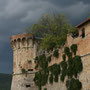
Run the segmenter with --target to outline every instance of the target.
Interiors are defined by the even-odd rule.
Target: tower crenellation
[[[11,43],[13,50],[17,49],[28,48],[33,47],[33,42],[34,44],[33,40],[34,42],[34,36],[29,34],[20,34],[22,35],[13,36],[10,38],[11,42]]]

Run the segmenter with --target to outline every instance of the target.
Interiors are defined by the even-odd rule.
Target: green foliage
[[[78,45],[74,44],[70,47],[71,49],[71,50],[74,54],[75,55],[76,55],[77,47],[77,46]]]
[[[50,56],[46,58],[45,54],[41,55],[34,60],[36,60],[36,64],[41,68],[41,70],[35,74],[35,78],[34,79],[35,83],[39,88],[41,90],[42,86],[46,85],[49,79],[49,83],[52,84],[54,83],[52,82],[58,82],[58,79],[60,75],[60,79],[63,83],[65,81],[66,75],[67,77],[66,84],[67,90],[81,90],[82,86],[82,84],[77,77],[80,72],[82,72],[83,68],[81,57],[76,55],[77,47],[77,45],[73,44],[75,45],[73,45],[69,48],[70,47],[65,47],[63,57],[62,55],[63,61],[60,62],[60,64],[54,64],[48,67],[48,62],[52,61],[51,60],[51,56]],[[53,55],[58,58],[58,51],[57,49],[55,50]],[[68,56],[67,60],[66,61],[66,56]],[[74,56],[72,56],[72,53],[74,53]]]
[[[51,84],[53,84],[53,75],[51,74],[49,78],[50,85]]]
[[[69,23],[65,15],[61,14],[51,14],[53,15],[49,14],[45,14],[47,15],[44,15],[40,18],[36,24],[35,24],[30,28],[28,28],[28,32],[31,33],[32,33],[36,36],[43,37],[47,34],[51,34],[57,36],[58,34],[58,36],[63,34],[67,34],[66,33],[74,31],[74,30],[73,26]]]
[[[38,69],[39,65],[38,67],[38,64],[36,64],[35,69]]]
[[[65,76],[66,75],[61,75],[60,78],[61,81],[64,82]]]
[[[59,53],[58,50],[55,50],[53,54],[54,57],[58,58],[59,57]]]
[[[67,35],[57,36],[53,35],[49,34],[51,35],[47,34],[46,36],[42,38],[42,48],[47,50],[50,51],[51,51],[55,48],[61,48],[65,43]]]
[[[68,78],[72,78],[74,70],[73,69],[75,68],[73,64],[73,59],[70,59],[66,62],[68,63],[67,74]]]
[[[66,55],[64,53],[62,57],[65,62],[66,60]]]
[[[67,62],[66,61],[62,61],[60,64],[61,68],[61,77],[60,78],[63,83],[65,78],[65,77],[67,74]]]
[[[58,82],[58,75],[55,75],[54,80],[56,82]]]
[[[60,70],[60,65],[55,64],[49,67],[50,74],[51,72],[50,81],[51,79],[50,83],[52,84],[52,77],[56,83],[57,81],[58,83],[58,76],[60,75],[61,69]]]
[[[35,68],[37,69],[39,67],[42,69],[44,69],[48,67],[48,62],[46,57],[44,53],[43,55],[39,55],[41,56],[35,58],[35,62],[36,64]]]
[[[61,48],[61,45],[62,47],[65,43],[66,39],[66,35],[60,36],[50,35],[52,34],[49,35],[48,33],[46,36],[42,38],[42,48],[47,50],[50,51],[51,49],[51,51],[55,48]]]
[[[74,72],[73,73],[76,78],[77,76],[77,74],[81,72],[83,69],[82,60],[81,62],[81,57],[79,56],[75,56],[73,59],[73,68]]]
[[[68,55],[70,52],[70,51],[69,47],[65,47],[64,49],[64,53],[68,56]]]
[[[34,81],[36,85],[40,88],[45,85],[46,85],[48,78],[48,74],[43,71],[40,71],[35,73]]]
[[[73,44],[70,48],[70,49],[68,47],[65,47],[64,52],[68,57],[68,60],[65,62],[65,55],[63,55],[63,59],[64,61],[61,62],[62,71],[61,80],[62,81],[64,81],[65,77],[68,76],[68,78],[66,82],[66,84],[67,90],[81,90],[82,86],[81,82],[77,79],[77,75],[83,70],[83,65],[82,64],[81,57],[80,56],[76,56],[77,46],[76,44]],[[73,57],[72,58],[72,53],[74,53],[75,56]],[[70,50],[71,49],[72,52],[70,52]],[[65,70],[67,71],[65,72],[64,70]],[[66,68],[66,69],[62,69],[65,68]],[[68,65],[65,65],[66,64]]]
[[[69,57],[67,58],[72,58],[72,53],[70,51],[69,47],[65,47],[64,49],[64,53]]]
[[[43,15],[38,21],[37,23],[33,25],[31,29],[30,28],[28,29],[29,33],[31,33],[35,35],[35,36],[42,37],[42,48],[47,50],[49,51],[54,49],[52,48],[58,48],[62,47],[65,43],[67,37],[67,33],[69,33],[75,31],[74,27],[69,23],[65,15],[59,14],[51,14],[53,15],[48,14],[47,15]]]
[[[47,56],[47,61],[50,62],[51,62],[51,56],[49,56],[48,58]]]
[[[28,72],[23,68],[21,70],[23,74]]]
[[[77,79],[72,78],[71,80],[67,80],[66,83],[67,90],[81,90],[82,86],[81,82]]]
[[[49,71],[55,76],[55,75],[59,75],[61,70],[60,69],[60,65],[54,64],[53,65],[49,67]]]
[[[35,83],[39,88],[39,90],[41,89],[41,80],[42,80],[41,76],[41,72],[36,72],[35,75],[34,79],[33,79]]]
[[[73,58],[68,60],[68,64],[67,73],[68,77],[70,77],[75,76],[77,79],[77,75],[82,71],[83,67],[82,63],[81,58],[80,56],[77,56],[73,57]]]
[[[43,49],[47,49],[47,51],[51,51],[50,50],[52,51],[55,46],[56,48],[56,44],[55,39],[52,35],[46,35],[46,36],[42,38],[42,47]]]
[[[35,58],[35,63],[39,63],[39,57],[37,55]]]
[[[39,88],[39,90],[43,89],[42,88],[42,86],[46,85],[48,78],[49,73],[48,68],[48,62],[46,57],[45,54],[44,54],[40,55],[40,56],[35,58],[35,62],[36,64],[35,68],[38,69],[36,68],[40,68],[40,71],[35,73],[34,81],[35,83]]]
[[[47,88],[44,88],[44,90],[47,90]]]

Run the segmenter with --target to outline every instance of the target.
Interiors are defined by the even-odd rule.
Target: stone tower
[[[22,34],[14,36],[13,36],[10,38],[12,47],[13,49],[13,74],[12,81],[11,90],[37,90],[37,88],[34,83],[33,80],[33,76],[34,78],[35,71],[34,66],[35,68],[34,59],[36,56],[37,56],[39,47],[40,40],[39,38],[35,38],[33,35],[27,34]]]

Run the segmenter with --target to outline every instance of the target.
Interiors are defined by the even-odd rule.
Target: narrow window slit
[[[33,71],[33,69],[28,69],[28,71]]]
[[[27,88],[32,86],[30,85],[26,85]]]
[[[85,28],[83,28],[82,31],[82,38],[86,37],[85,36]]]

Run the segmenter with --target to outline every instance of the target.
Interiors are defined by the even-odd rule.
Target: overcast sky
[[[75,25],[79,24],[79,23],[88,18],[89,15],[88,14],[90,11],[90,0],[0,0],[0,73],[12,73],[12,64],[13,60],[12,51],[10,44],[10,39],[9,41],[10,36],[21,33],[23,33],[26,28],[28,27],[38,19],[39,19],[42,14],[49,12],[56,11],[61,13],[65,13],[72,24]]]

